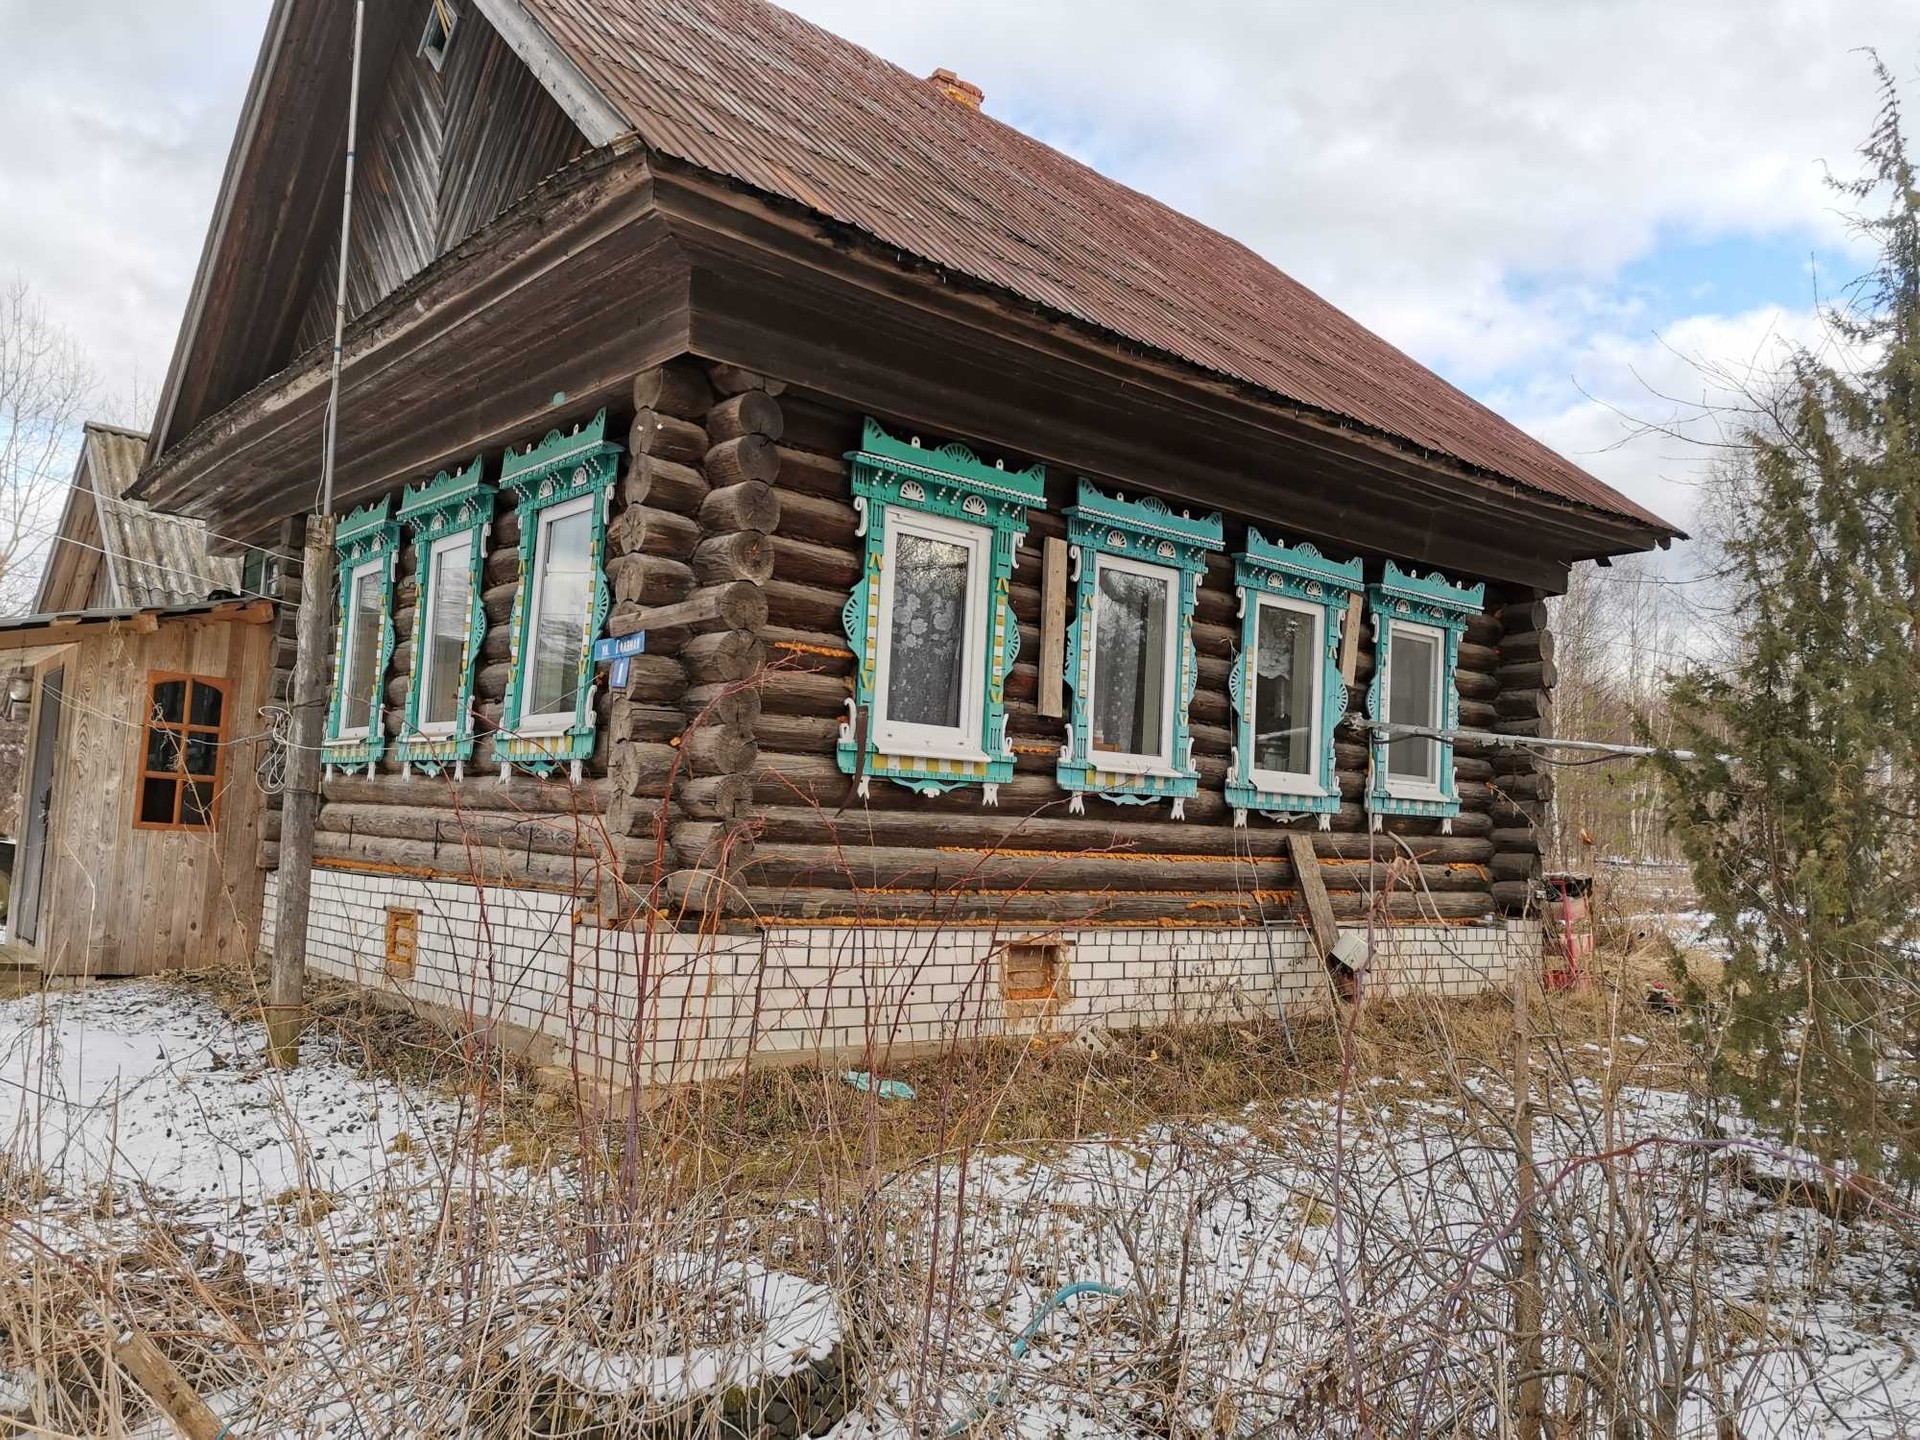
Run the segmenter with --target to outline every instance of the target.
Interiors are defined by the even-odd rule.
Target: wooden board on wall
[[[261,805],[254,774],[271,658],[272,628],[266,625],[194,618],[166,621],[147,634],[123,628],[88,636],[63,654],[68,708],[58,745],[41,926],[41,954],[50,974],[135,975],[249,959],[258,934],[264,879],[254,862]],[[229,682],[219,813],[213,832],[137,830],[133,823],[146,734],[143,719],[154,672],[197,674]]]

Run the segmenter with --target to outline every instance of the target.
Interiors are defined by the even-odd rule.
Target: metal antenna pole
[[[321,750],[328,693],[326,657],[334,578],[334,470],[342,375],[365,10],[365,0],[355,0],[344,184],[329,400],[325,416],[318,512],[307,520],[296,627],[296,656],[292,681],[292,717],[277,884],[273,956],[266,1015],[270,1058],[279,1066],[297,1065],[304,1014],[304,977],[310,908],[314,833],[320,798]],[[376,693],[374,723],[379,724]]]

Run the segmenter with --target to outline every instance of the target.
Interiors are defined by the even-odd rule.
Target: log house
[[[1414,981],[1480,984],[1524,946],[1552,774],[1526,751],[1450,739],[1453,730],[1550,735],[1553,661],[1545,607],[1574,562],[1664,546],[1677,532],[1434,376],[1243,248],[990,118],[965,89],[921,80],[761,0],[454,0],[454,32],[424,46],[431,0],[405,0],[371,13],[361,157],[367,201],[355,209],[336,483],[346,513],[312,953],[354,977],[472,1004],[477,947],[510,949],[522,985],[487,984],[493,1014],[532,1033],[573,1034],[580,955],[646,991],[659,956],[745,956],[707,991],[799,994],[815,1050],[872,1044],[826,997],[844,982],[823,948],[865,935],[896,958],[897,1041],[954,1034],[956,1005],[995,1026],[1035,1012],[1004,983],[1011,951],[1040,944],[1060,965],[1045,1015],[1163,1015],[1194,964],[1220,986],[1303,994],[1319,971],[1291,834],[1304,829],[1335,920],[1396,943]],[[326,396],[347,77],[346,6],[277,0],[162,401],[138,495],[276,557],[288,613]],[[382,957],[361,912],[420,911],[437,979]],[[535,916],[514,939],[476,938],[469,895]],[[733,1015],[710,1052],[737,1060],[766,1038]],[[1443,732],[1389,743],[1364,728],[1369,716]],[[641,653],[596,661],[595,644],[645,635]],[[266,815],[258,862],[277,867],[277,816]]]

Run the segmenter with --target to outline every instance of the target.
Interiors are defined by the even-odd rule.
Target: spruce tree
[[[1731,664],[1682,676],[1670,697],[1680,726],[1676,745],[1702,753],[1698,763],[1663,761],[1670,816],[1727,961],[1722,995],[1701,1013],[1722,1083],[1753,1121],[1827,1159],[1920,1179],[1920,827],[1916,826],[1916,775],[1920,773],[1920,200],[1893,78],[1875,58],[1882,102],[1860,181],[1839,185],[1878,252],[1877,263],[1829,318],[1849,368],[1802,349],[1792,356],[1762,420],[1746,426],[1725,558],[1741,615]]]

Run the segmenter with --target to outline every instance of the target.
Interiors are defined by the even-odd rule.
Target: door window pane
[[[224,696],[222,691],[210,685],[195,683],[191,688],[189,723],[198,727],[218,728],[222,722]]]
[[[464,565],[465,547],[435,553],[431,560],[432,593],[429,606],[427,641],[419,722],[425,725],[450,725],[458,718],[459,693],[463,679],[469,604],[469,578]]]
[[[1436,729],[1439,721],[1436,684],[1438,641],[1434,635],[1393,627],[1388,664],[1388,722]],[[1438,741],[1423,737],[1405,737],[1388,742],[1388,776],[1437,783]]]
[[[1104,565],[1099,569],[1095,627],[1095,681],[1092,711],[1093,749],[1129,755],[1162,756],[1166,745],[1167,644],[1172,592],[1170,574],[1146,574]]]
[[[973,546],[901,530],[895,533],[892,549],[892,603],[885,716],[889,722],[948,728],[961,728],[967,645],[968,594]]]
[[[379,565],[362,568],[353,576],[340,726],[342,731],[371,729],[374,719],[379,676],[383,588]]]
[[[1313,729],[1315,690],[1319,683],[1317,622],[1312,615],[1276,605],[1259,605],[1253,686],[1253,763],[1256,770],[1314,777],[1317,770]]]
[[[531,715],[574,714],[585,677],[586,629],[592,589],[591,570],[592,511],[590,506],[545,524],[537,583],[537,609],[531,629],[532,661],[529,694],[523,713]]]

